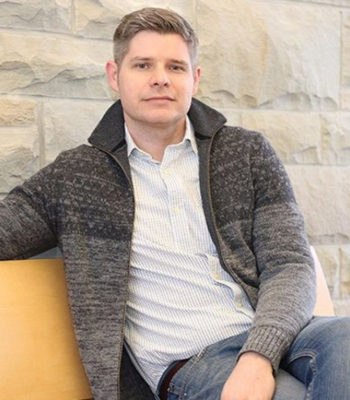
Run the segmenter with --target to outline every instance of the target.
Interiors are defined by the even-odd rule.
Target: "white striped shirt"
[[[131,252],[131,272],[125,338],[136,366],[153,391],[155,391],[159,380],[166,367],[174,360],[186,359],[195,354],[208,345],[230,336],[236,335],[248,329],[253,317],[253,310],[245,294],[241,288],[220,265],[217,252],[208,230],[202,206],[199,184],[198,157],[197,148],[191,123],[187,120],[185,137],[181,143],[167,147],[161,162],[154,161],[148,154],[137,148],[126,128],[126,138],[136,202],[135,219]]]

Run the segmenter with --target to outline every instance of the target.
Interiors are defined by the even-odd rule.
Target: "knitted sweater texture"
[[[81,356],[95,400],[144,399],[153,398],[123,353],[123,337],[128,289],[129,263],[134,215],[134,202],[132,184],[124,136],[124,122],[121,102],[116,102],[107,112],[89,139],[90,144],[64,152],[51,164],[40,171],[22,185],[14,189],[0,204],[0,259],[27,258],[58,245],[64,258],[69,296],[75,331]],[[194,127],[199,152],[201,197],[209,231],[218,250],[221,264],[245,290],[256,313],[247,341],[242,351],[256,351],[268,357],[275,369],[295,337],[311,318],[315,299],[315,284],[314,267],[307,240],[303,220],[295,200],[290,182],[282,164],[269,144],[261,134],[236,127],[228,127],[222,114],[194,99],[188,115]]]

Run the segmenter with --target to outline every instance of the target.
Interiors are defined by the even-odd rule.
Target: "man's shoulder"
[[[106,163],[108,156],[103,152],[92,146],[84,144],[77,147],[61,152],[53,162],[49,166],[52,171],[57,174],[71,175],[76,173],[87,174],[91,174],[91,171],[95,170],[97,171],[105,168]]]
[[[270,147],[269,143],[262,133],[239,126],[224,125],[216,134],[214,140],[214,145],[222,147],[227,150],[236,151],[234,150],[241,151],[244,147],[245,151],[251,151],[256,152],[257,149],[263,147]]]
[[[85,160],[89,162],[95,159],[100,159],[101,157],[105,157],[104,153],[99,150],[93,146],[86,144],[82,144],[74,148],[62,151],[56,158],[55,163],[64,163],[70,161],[74,162],[77,161],[82,162]]]

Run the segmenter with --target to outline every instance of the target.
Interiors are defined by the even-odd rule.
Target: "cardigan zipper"
[[[123,322],[122,326],[121,337],[119,348],[119,357],[118,361],[119,367],[118,386],[117,398],[120,400],[121,399],[120,384],[121,383],[120,379],[120,375],[122,359],[124,342],[125,328],[126,317],[127,301],[129,297],[130,270],[130,262],[132,241],[130,238],[129,243],[129,247],[127,267],[127,271],[126,284],[127,284],[125,300],[124,301],[122,322]],[[121,169],[128,181],[131,189],[133,202],[133,219],[131,228],[133,228],[135,219],[135,203],[132,186],[132,182],[124,167],[122,165],[117,159],[114,154],[113,154],[108,151],[93,144],[93,146],[111,157],[118,165]],[[133,229],[131,230],[131,237],[132,235]]]
[[[211,154],[211,150],[213,141],[215,137],[219,130],[213,134],[213,135],[208,146],[206,157],[206,164],[205,162],[206,168],[205,172],[206,174],[206,185],[208,190],[207,193],[207,198],[209,209],[206,213],[205,207],[204,209],[205,217],[209,223],[208,225],[209,231],[212,235],[213,240],[218,252],[219,259],[221,264],[227,272],[233,277],[236,282],[238,282],[237,277],[234,272],[228,269],[222,254],[222,249],[215,218],[214,213],[212,202],[211,190],[210,169],[210,159],[209,154]],[[211,225],[213,229],[209,229]]]

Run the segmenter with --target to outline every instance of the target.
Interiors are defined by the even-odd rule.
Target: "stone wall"
[[[201,64],[203,68],[203,77],[198,97],[226,114],[230,123],[261,131],[268,137],[285,164],[293,183],[298,201],[305,217],[310,243],[315,246],[324,269],[338,315],[350,315],[350,0],[131,0],[122,2],[106,0],[0,0],[0,196],[4,197],[9,190],[55,158],[59,152],[84,142],[112,100],[104,74],[104,64],[112,55],[111,37],[121,16],[135,9],[147,6],[169,7],[185,16],[197,30],[201,44]]]

